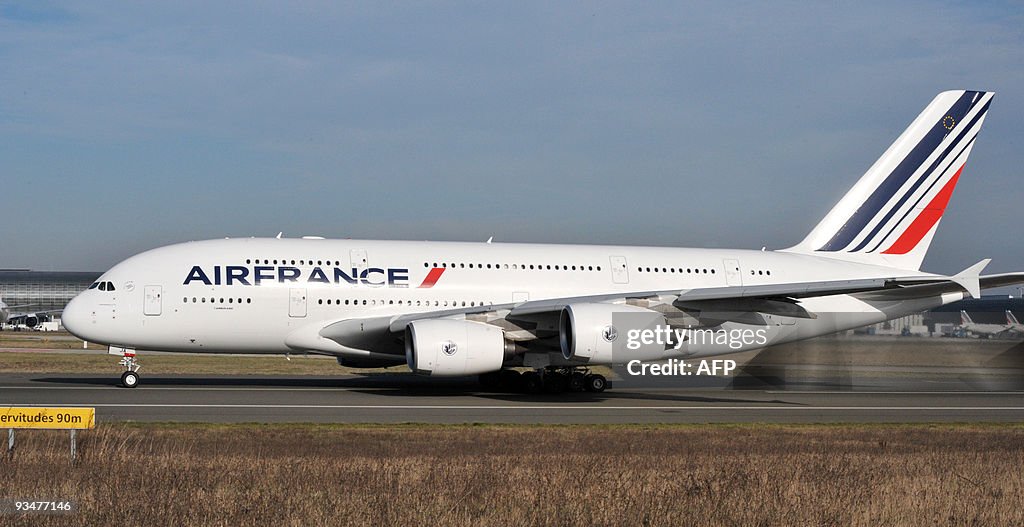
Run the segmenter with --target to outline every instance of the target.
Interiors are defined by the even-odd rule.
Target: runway
[[[995,391],[972,389],[968,386],[923,380],[825,389],[743,389],[726,387],[620,386],[601,394],[573,393],[532,395],[482,392],[473,380],[437,380],[402,374],[332,377],[155,375],[143,378],[143,385],[134,389],[119,388],[115,376],[54,374],[0,374],[0,406],[96,406],[98,422],[134,421],[147,422],[209,422],[438,423],[594,424],[747,422],[794,423],[931,422],[1018,422],[1024,420],[1024,391],[1014,389]]]

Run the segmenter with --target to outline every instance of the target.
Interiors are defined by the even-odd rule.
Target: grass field
[[[169,355],[140,355],[139,359],[143,366],[142,373],[148,375],[156,374],[285,375],[341,375],[370,370],[362,370],[342,367],[331,357],[293,355],[289,361],[283,355],[261,356],[241,356],[186,354]],[[102,354],[27,352],[0,353],[0,373],[92,373],[119,374],[118,356]],[[408,368],[404,366],[373,371],[398,371],[409,372]]]
[[[284,355],[159,354],[143,353],[138,356],[145,374],[280,375],[344,375],[366,371],[382,372],[395,371],[409,372],[405,366],[383,369],[365,370],[342,367],[331,357],[298,354],[286,359]],[[0,353],[0,373],[118,373],[121,369],[117,364],[120,357],[96,352],[107,349],[90,343],[88,351],[82,350],[82,341],[62,332],[56,333],[13,332],[0,332],[0,349],[17,350]]]
[[[104,425],[80,435],[78,464],[69,467],[66,432],[53,431],[19,432],[16,456],[0,461],[0,497],[72,499],[79,505],[75,516],[35,516],[38,525],[100,524],[105,525],[504,525],[1019,525],[1024,523],[1024,428],[1017,426],[677,426],[665,427],[325,426]],[[23,518],[0,515],[0,525],[23,525]]]
[[[27,331],[0,331],[0,348],[41,349],[82,350],[84,342],[63,331],[59,332],[47,333]],[[107,347],[92,343],[87,343],[87,350],[105,350]]]

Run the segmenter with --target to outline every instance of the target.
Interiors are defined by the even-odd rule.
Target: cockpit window
[[[100,282],[99,289],[101,291],[106,291],[107,289],[107,282],[102,282],[101,284]]]
[[[89,289],[95,289],[100,285],[99,282],[94,282],[96,283],[92,283],[88,288]]]
[[[107,282],[107,291],[115,291],[115,288],[113,283],[111,282]]]

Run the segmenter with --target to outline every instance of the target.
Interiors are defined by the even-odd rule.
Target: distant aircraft
[[[1010,330],[1020,334],[1024,334],[1024,324],[1021,324],[1011,310],[1007,309],[1006,312],[1007,321]]]
[[[961,328],[968,333],[980,337],[987,338],[1002,335],[1012,330],[1011,324],[980,324],[974,322],[965,310],[961,310]]]
[[[986,259],[951,277],[919,270],[993,98],[992,92],[950,91],[938,95],[799,245],[778,251],[619,246],[254,238],[210,240],[173,245],[144,252],[117,264],[66,306],[62,318],[65,328],[82,339],[109,345],[111,353],[122,355],[122,385],[133,388],[139,381],[136,350],[235,353],[315,353],[334,356],[343,366],[380,367],[406,364],[416,373],[434,377],[479,375],[483,385],[602,391],[608,382],[590,366],[715,356],[814,337],[876,323],[980,295],[980,289],[1024,283],[1024,272],[981,276]],[[701,228],[702,222],[681,222],[685,184],[676,197],[654,188],[647,206],[664,208],[670,228]],[[611,202],[599,206],[621,208],[628,204]],[[799,189],[789,189],[800,206]]]
[[[11,309],[21,309],[31,307],[31,304],[24,305],[8,306],[0,297],[0,327],[6,324],[15,325],[23,325],[30,328],[36,327],[43,319],[45,315],[62,311],[60,310],[30,311],[12,312]]]

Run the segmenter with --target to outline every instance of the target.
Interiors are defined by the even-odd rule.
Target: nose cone
[[[71,300],[66,306],[62,312],[61,317],[61,323],[68,332],[77,337],[84,340],[88,340],[85,334],[89,324],[88,316],[89,318],[88,307],[80,294]]]

